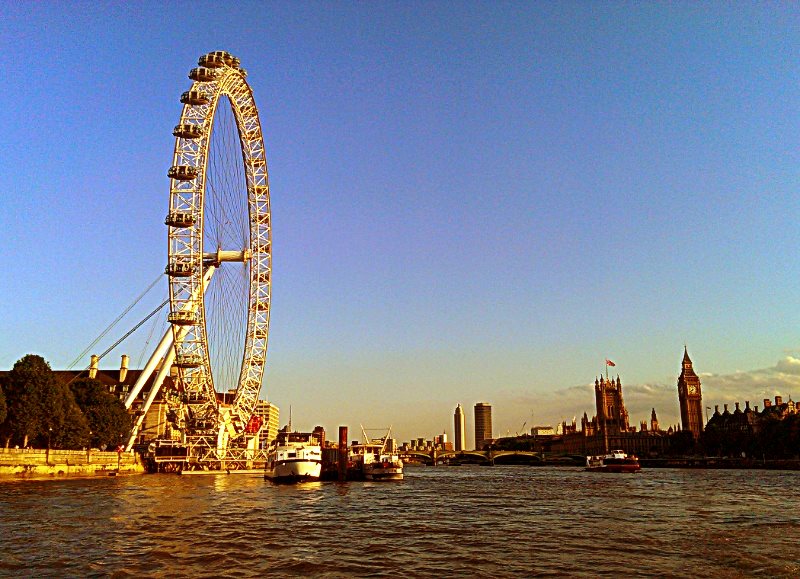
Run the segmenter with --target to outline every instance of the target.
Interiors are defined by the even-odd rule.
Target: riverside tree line
[[[124,443],[132,425],[132,418],[118,398],[108,391],[107,387],[97,380],[86,377],[75,379],[68,383],[61,381],[41,356],[29,354],[17,361],[12,369],[0,381],[0,439],[6,448],[12,446],[40,448],[77,449],[96,447],[101,449],[114,448]]]

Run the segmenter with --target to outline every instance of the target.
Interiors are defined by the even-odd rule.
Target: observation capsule
[[[173,324],[181,326],[196,325],[198,321],[196,312],[186,311],[173,311],[168,316],[168,321]]]
[[[202,82],[207,82],[215,80],[216,76],[216,70],[212,68],[199,67],[191,69],[188,76],[192,80]]]
[[[197,177],[198,169],[192,166],[176,165],[171,167],[167,173],[168,177],[181,181],[188,181]]]
[[[175,261],[168,264],[165,269],[166,274],[171,277],[188,277],[192,275],[194,269],[191,263],[182,261]]]
[[[190,139],[195,139],[200,138],[203,134],[202,126],[197,124],[180,124],[175,126],[172,133],[176,137]]]
[[[187,104],[195,106],[208,104],[210,100],[207,94],[200,91],[194,90],[183,92],[179,101],[183,104]]]
[[[219,68],[225,66],[225,59],[222,54],[228,54],[223,51],[216,51],[204,55],[199,58],[198,63],[199,67],[214,68]]]
[[[169,212],[165,220],[166,225],[174,227],[182,227],[180,228],[190,227],[195,224],[195,219],[192,213],[181,211],[176,211],[172,212]]]

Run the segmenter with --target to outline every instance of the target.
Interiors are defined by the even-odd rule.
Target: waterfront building
[[[565,421],[557,428],[555,436],[537,439],[537,449],[540,442],[541,449],[550,452],[560,452],[570,454],[594,455],[604,453],[611,449],[622,449],[627,453],[641,456],[660,455],[669,447],[669,436],[674,430],[664,431],[660,429],[654,408],[651,413],[649,430],[646,421],[641,421],[639,430],[629,425],[629,415],[624,403],[621,380],[618,375],[615,379],[601,377],[595,379],[594,389],[597,414],[591,418],[584,412],[579,424],[574,416],[570,423]]]
[[[531,436],[552,436],[556,434],[556,433],[552,426],[535,426],[531,428]]]
[[[629,417],[623,401],[621,381],[619,375],[615,380],[601,377],[595,380],[596,414],[601,435],[615,435],[629,430]]]
[[[313,429],[312,434],[318,442],[320,447],[324,448],[326,445],[326,434],[323,426],[318,425]]]
[[[792,415],[797,414],[800,410],[795,402],[790,399],[786,402],[783,402],[782,396],[776,395],[774,406],[771,401],[771,400],[767,398],[763,399],[764,409],[761,415],[765,417],[767,416],[771,416],[779,420],[782,420]]]
[[[454,447],[453,443],[447,440],[447,436],[445,432],[440,435],[436,435],[433,440],[433,449],[441,451],[453,451]]]
[[[456,451],[462,451],[466,450],[466,434],[465,415],[462,407],[459,403],[455,409],[454,418],[454,445]]]
[[[703,408],[701,386],[699,378],[693,369],[692,361],[689,357],[686,346],[682,363],[682,370],[677,383],[681,418],[682,430],[691,431],[697,441],[703,429]]]
[[[279,426],[279,408],[273,404],[265,400],[258,400],[253,415],[262,418],[263,424],[260,438],[262,444],[266,446],[277,437]]]
[[[701,441],[705,450],[713,455],[730,456],[771,456],[777,458],[790,458],[797,455],[798,426],[800,426],[800,408],[791,399],[785,403],[782,396],[777,395],[774,400],[763,399],[764,406],[762,412],[757,405],[751,408],[750,401],[745,401],[745,406],[743,410],[738,402],[734,403],[735,409],[731,412],[728,404],[723,404],[723,412],[719,411],[719,405],[715,405],[713,414],[705,426]]]
[[[492,408],[490,404],[483,402],[475,403],[474,410],[475,446],[475,450],[483,450],[486,444],[490,443],[493,438],[492,433]]]

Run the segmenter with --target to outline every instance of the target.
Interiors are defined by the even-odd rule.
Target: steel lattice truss
[[[268,175],[262,131],[257,108],[244,69],[240,68],[238,59],[223,51],[217,51],[200,57],[199,67],[191,70],[192,87],[180,97],[183,105],[180,121],[173,132],[176,138],[172,166],[168,172],[171,180],[169,213],[167,217],[169,258],[166,272],[169,277],[171,309],[169,319],[173,330],[178,387],[189,410],[183,427],[188,439],[194,438],[198,443],[227,430],[224,440],[241,434],[256,405],[261,387],[266,359],[270,308],[271,270],[271,232]],[[206,249],[204,245],[204,204],[210,140],[218,107],[230,106],[236,123],[247,190],[249,244],[244,247]],[[249,263],[249,297],[245,343],[236,394],[231,407],[222,408],[217,400],[209,352],[205,290],[213,271],[228,260]],[[219,451],[227,447],[218,436],[215,446]]]

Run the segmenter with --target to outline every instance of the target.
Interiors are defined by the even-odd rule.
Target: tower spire
[[[703,429],[702,410],[702,397],[700,380],[693,368],[692,362],[688,354],[688,348],[685,343],[681,372],[678,378],[678,394],[681,413],[682,430],[691,430],[696,440],[699,436]]]

